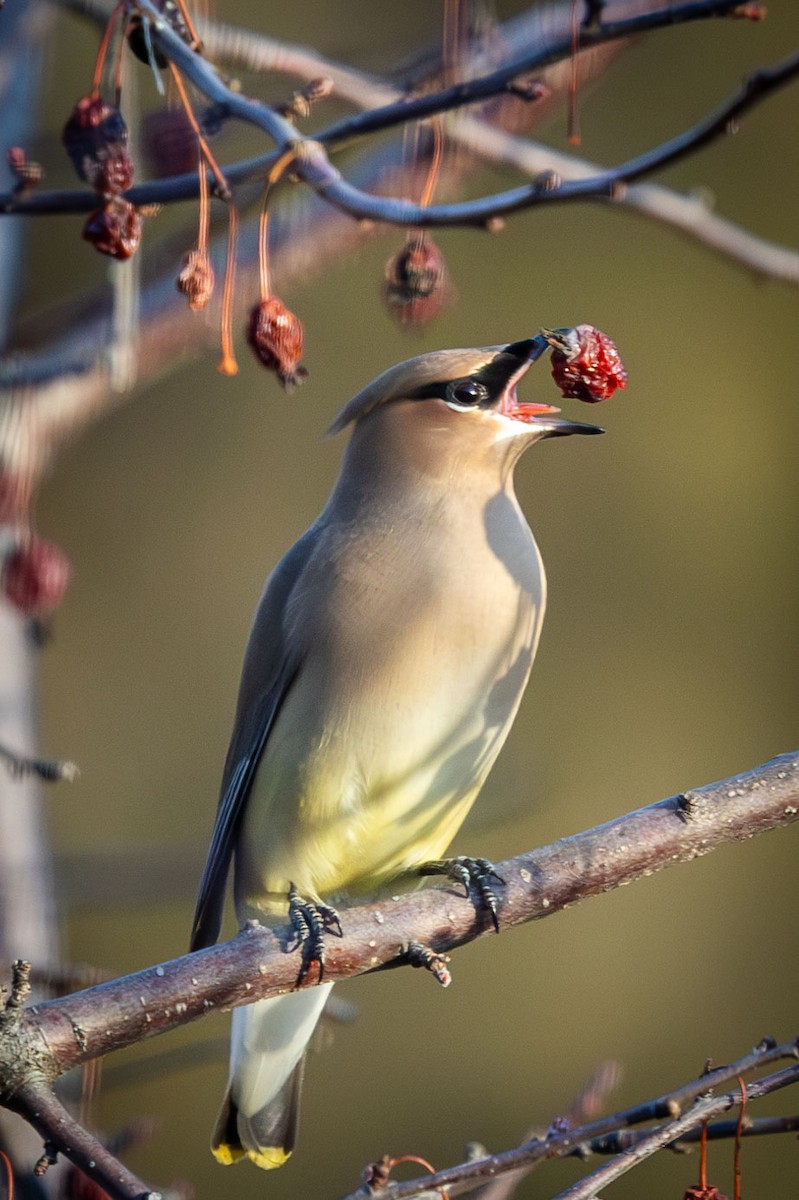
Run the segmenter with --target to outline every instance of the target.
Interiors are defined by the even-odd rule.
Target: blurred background
[[[543,443],[521,461],[516,486],[547,565],[550,604],[536,667],[511,738],[454,849],[501,859],[685,789],[744,770],[797,745],[797,294],[648,220],[594,203],[533,211],[512,218],[500,236],[459,229],[438,234],[458,300],[422,333],[399,329],[380,303],[384,263],[405,235],[391,230],[282,296],[305,322],[308,381],[289,398],[241,343],[239,376],[221,378],[210,346],[97,423],[60,455],[37,501],[37,528],[70,554],[75,578],[41,658],[41,750],[78,761],[80,780],[46,792],[47,822],[57,862],[63,956],[122,974],[183,953],[213,816],[245,640],[265,574],[321,509],[335,477],[344,441],[322,437],[338,406],[387,365],[432,348],[514,341],[547,326],[592,322],[616,340],[629,372],[629,388],[596,413],[608,436]],[[289,1166],[266,1177],[245,1165],[225,1174],[206,1150],[226,1076],[227,1018],[222,1015],[108,1060],[94,1122],[109,1131],[144,1113],[158,1120],[154,1140],[128,1157],[132,1168],[158,1188],[187,1180],[201,1197],[334,1198],[355,1188],[363,1165],[384,1154],[419,1153],[439,1168],[459,1160],[469,1138],[500,1151],[565,1110],[599,1061],[619,1060],[624,1074],[610,1107],[645,1099],[746,1051],[767,1033],[786,1040],[797,1030],[796,830],[737,845],[456,954],[448,992],[418,971],[354,980],[340,990],[359,1010],[308,1063],[299,1146]],[[753,69],[788,54],[799,38],[797,6],[776,0],[765,22],[700,22],[644,37],[578,98],[584,156],[611,166],[699,121]],[[799,89],[794,85],[748,114],[740,129],[656,180],[706,198],[722,215],[775,242],[796,243]],[[264,7],[253,0],[217,0],[216,16],[301,43],[368,71],[380,72],[440,38],[441,6],[415,0],[394,7],[339,0]],[[80,218],[64,216],[27,222],[22,316],[35,324],[55,294],[101,286],[109,268],[79,237]],[[41,132],[33,149],[48,168],[48,186],[74,186],[58,132],[89,78],[98,35],[70,15],[60,14],[47,43]],[[743,1148],[744,1190],[755,1197],[795,1195],[796,1139],[751,1139]],[[696,1180],[698,1159],[661,1155],[617,1184],[609,1195],[670,1200]],[[545,1167],[520,1187],[519,1196],[550,1196],[586,1169],[568,1162]],[[184,205],[148,227],[144,255],[163,267],[167,233],[191,217]],[[732,1145],[711,1147],[711,1180],[732,1191]],[[566,150],[566,116],[559,110],[537,135]],[[475,180],[473,194],[513,185],[519,175],[495,170]],[[543,363],[524,383],[526,397],[554,397]],[[223,159],[265,148],[254,134],[223,149]],[[254,95],[287,95],[290,83],[247,83]],[[755,1114],[797,1107],[787,1092]],[[500,21],[524,6],[497,2]],[[138,85],[145,100],[153,85],[142,68]],[[587,417],[578,402],[566,402],[567,415]]]

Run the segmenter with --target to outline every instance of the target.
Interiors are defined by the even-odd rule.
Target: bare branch
[[[550,915],[573,903],[710,852],[718,846],[794,822],[799,816],[799,752],[777,758],[752,771],[666,799],[596,828],[499,864],[498,869],[506,884],[498,923],[505,928]],[[297,973],[296,956],[285,952],[294,935],[288,927],[272,930],[253,924],[228,942],[58,1000],[49,1000],[26,1011],[29,1034],[50,1062],[54,1074],[193,1020],[213,1009],[224,1009],[294,989]],[[330,981],[405,962],[404,948],[414,939],[442,954],[489,932],[490,922],[476,912],[470,900],[449,889],[432,889],[348,909],[343,915],[344,936],[328,942],[325,974]]]
[[[14,751],[0,743],[0,759],[5,761],[9,772],[13,778],[20,778],[31,775],[48,782],[64,780],[70,782],[75,780],[79,772],[76,764],[68,760],[34,758]]]
[[[622,1130],[615,1133],[592,1139],[586,1146],[572,1152],[581,1156],[585,1154],[612,1155],[618,1154],[639,1143],[646,1135],[646,1131],[636,1130]],[[749,1138],[799,1130],[799,1113],[785,1116],[769,1117],[747,1120],[741,1132],[742,1137]],[[706,1133],[709,1141],[730,1139],[736,1136],[738,1120],[732,1120],[708,1125]],[[695,1128],[670,1144],[668,1148],[681,1154],[700,1141],[701,1130]]]
[[[117,1159],[97,1138],[78,1123],[46,1084],[39,1085],[25,1084],[17,1092],[9,1107],[26,1120],[43,1136],[44,1152],[33,1169],[34,1175],[42,1176],[55,1161],[58,1153],[63,1153],[75,1165],[96,1182],[111,1196],[138,1197],[142,1200],[161,1200],[160,1194],[152,1191]]]
[[[578,1183],[557,1194],[552,1200],[595,1200],[599,1190],[628,1172],[657,1151],[671,1144],[712,1117],[742,1103],[743,1098],[740,1091],[732,1091],[721,1096],[698,1100],[689,1112],[642,1138],[637,1144],[616,1157],[612,1162],[595,1170]],[[799,1082],[799,1067],[795,1066],[773,1074],[748,1085],[746,1093],[747,1100],[754,1100]]]
[[[576,1129],[551,1129],[545,1137],[532,1139],[513,1149],[469,1160],[426,1176],[394,1184],[368,1193],[377,1200],[411,1200],[439,1188],[446,1188],[448,1195],[454,1196],[469,1192],[489,1180],[538,1167],[550,1159],[584,1155],[604,1135],[656,1116],[667,1120],[656,1128],[636,1133],[634,1143],[612,1160],[556,1196],[552,1200],[595,1200],[599,1188],[619,1177],[659,1150],[686,1141],[703,1122],[739,1104],[742,1097],[738,1089],[714,1095],[719,1085],[784,1058],[796,1059],[799,1053],[796,1041],[777,1047],[765,1040],[756,1050],[724,1068],[704,1074],[699,1079],[656,1101],[606,1116]],[[799,1063],[761,1077],[747,1085],[747,1099],[758,1099],[799,1082]],[[780,1118],[777,1130],[789,1131],[791,1118]],[[366,1193],[361,1189],[344,1200],[361,1200]]]
[[[292,122],[267,105],[245,97],[227,87],[214,69],[182,41],[150,0],[141,0],[140,7],[152,17],[154,37],[162,50],[222,112],[262,129],[277,144],[275,154],[265,159],[267,165],[288,149],[294,150],[296,174],[326,200],[354,217],[419,227],[486,224],[489,220],[540,205],[613,196],[620,187],[682,158],[729,131],[730,124],[762,100],[795,78],[799,70],[799,54],[791,55],[773,67],[758,70],[711,116],[677,137],[600,175],[555,187],[528,185],[471,201],[428,207],[400,199],[374,196],[344,180],[328,158],[325,148],[371,133],[500,95],[519,74],[545,67],[566,57],[572,49],[571,35],[553,39],[551,43],[487,75],[411,100],[404,98],[337,123],[310,139],[299,134]],[[697,2],[582,28],[579,43],[581,50],[654,28],[710,16],[727,15],[736,7],[734,3]],[[52,207],[54,198],[41,193],[29,199],[11,194],[0,198],[0,212],[48,213],[65,209]],[[131,189],[124,196],[134,204],[161,203],[177,198],[162,185]],[[78,204],[78,195],[89,208],[97,204],[94,193],[79,193],[69,201],[62,192],[58,204]]]
[[[726,257],[737,260],[762,275],[794,284],[799,283],[799,251],[767,241],[713,212],[701,196],[681,194],[662,185],[638,183],[617,190],[615,194],[596,198],[616,208],[631,209],[662,224],[670,225],[688,237]],[[473,151],[492,161],[515,167],[534,178],[548,172],[567,181],[601,176],[606,169],[597,164],[528,139],[518,137],[470,118],[458,122],[456,129],[458,138]]]
[[[757,71],[711,116],[677,137],[597,176],[553,186],[549,179],[544,186],[537,182],[470,201],[425,207],[397,199],[370,196],[346,182],[317,145],[306,140],[297,147],[297,172],[323,197],[353,216],[427,228],[457,225],[484,225],[497,218],[533,207],[599,198],[613,198],[621,186],[674,163],[729,131],[730,124],[756,103],[799,76],[799,56],[797,52],[771,68]]]

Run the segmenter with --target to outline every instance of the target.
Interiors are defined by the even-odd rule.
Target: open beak
[[[510,344],[500,351],[492,366],[506,374],[506,381],[497,410],[504,415],[536,429],[544,437],[574,434],[598,434],[606,432],[601,427],[586,423],[572,421],[558,416],[560,409],[554,405],[522,401],[517,396],[516,386],[537,359],[550,348],[550,343],[545,336],[540,334],[534,337]]]

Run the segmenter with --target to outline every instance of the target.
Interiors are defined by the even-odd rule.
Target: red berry
[[[429,323],[440,313],[448,298],[447,273],[443,257],[437,246],[427,235],[409,242],[387,262],[385,270],[385,298],[390,313],[403,325],[421,327]]]
[[[283,387],[290,392],[307,376],[307,371],[300,361],[303,353],[304,335],[302,323],[277,297],[271,296],[254,307],[251,311],[247,337],[249,343],[257,357],[268,369],[275,371]]]
[[[133,164],[128,151],[128,131],[119,109],[104,102],[100,96],[93,94],[80,98],[62,132],[62,142],[79,176],[102,194],[115,195],[127,189],[131,184],[134,172]]]
[[[183,109],[172,108],[156,110],[146,114],[142,120],[140,136],[145,156],[154,175],[158,178],[187,173],[197,169],[197,139],[191,124]]]
[[[69,583],[72,571],[71,564],[59,546],[34,535],[27,543],[18,545],[5,560],[2,572],[2,588],[7,598],[14,606],[27,615],[39,617],[49,614],[60,604]]]
[[[117,197],[89,215],[83,228],[83,237],[94,245],[98,251],[118,260],[125,260],[131,257],[138,247],[141,236],[141,219],[135,207],[129,202]]]
[[[564,398],[576,398],[592,404],[606,400],[618,389],[626,388],[628,376],[612,340],[593,326],[582,324],[572,329],[544,330],[545,335],[553,349],[551,364],[552,375]]]

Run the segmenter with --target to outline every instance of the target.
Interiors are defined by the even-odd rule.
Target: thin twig
[[[576,1156],[583,1157],[591,1154],[604,1155],[616,1155],[640,1142],[647,1135],[645,1130],[621,1130],[594,1139],[571,1152]],[[799,1114],[781,1116],[747,1119],[741,1131],[741,1137],[746,1138],[799,1131]],[[710,1124],[707,1128],[707,1140],[729,1140],[737,1136],[739,1119]],[[668,1148],[676,1153],[685,1153],[700,1140],[700,1130],[692,1130],[670,1144]]]
[[[444,1187],[452,1197],[468,1192],[500,1176],[539,1166],[552,1159],[579,1155],[600,1129],[610,1133],[626,1120],[630,1112],[642,1112],[651,1108],[654,1101],[626,1112],[609,1115],[575,1130],[552,1130],[545,1138],[537,1139],[514,1149],[466,1161],[439,1171],[431,1176],[424,1176],[390,1185],[371,1194],[375,1200],[412,1200],[434,1188]],[[553,1200],[593,1200],[599,1190],[659,1150],[683,1142],[709,1118],[729,1110],[740,1102],[740,1089],[710,1096],[707,1076],[687,1087],[696,1089],[696,1097],[685,1111],[679,1106],[673,1108],[667,1121],[653,1130],[644,1131],[634,1144],[575,1184],[558,1194]],[[758,1099],[799,1082],[799,1063],[758,1079],[747,1086],[748,1099]],[[779,1048],[782,1056],[796,1057],[796,1042]],[[347,1195],[343,1200],[363,1200],[363,1190]],[[752,1070],[751,1055],[740,1061],[751,1063],[747,1070]],[[788,1131],[784,1123],[778,1131]]]
[[[712,1117],[742,1103],[745,1094],[740,1090],[698,1100],[688,1112],[642,1138],[637,1144],[621,1153],[607,1165],[601,1166],[577,1183],[557,1194],[552,1200],[594,1200],[600,1190],[631,1170],[658,1150],[670,1145]],[[747,1100],[761,1098],[785,1087],[799,1083],[799,1065],[762,1078],[748,1085],[745,1090]]]
[[[571,51],[571,37],[564,37],[500,70],[411,101],[404,100],[376,108],[329,127],[311,139],[301,136],[292,123],[273,109],[229,89],[206,61],[189,49],[149,0],[141,0],[140,7],[153,19],[153,36],[173,64],[181,69],[204,94],[230,116],[259,127],[275,141],[280,152],[293,146],[296,152],[296,173],[325,199],[356,218],[419,226],[483,225],[493,219],[530,207],[610,196],[621,186],[674,162],[721,135],[736,118],[799,74],[799,55],[792,55],[774,67],[757,71],[709,118],[668,142],[595,177],[548,189],[528,185],[470,201],[447,205],[427,206],[393,198],[372,196],[344,180],[330,162],[324,149],[351,140],[355,133],[384,131],[398,124],[501,94],[514,76],[558,61]],[[646,29],[729,13],[735,4],[699,1],[581,30],[580,47],[599,45]],[[0,198],[0,212],[49,212],[46,192],[22,201],[12,194]],[[132,189],[124,195],[134,204],[165,202],[162,184],[154,189]],[[188,177],[192,193],[197,184],[193,176]]]
[[[22,778],[32,775],[46,782],[61,781],[73,782],[79,774],[78,766],[73,762],[66,760],[34,758],[14,751],[0,743],[0,759],[4,760],[9,772],[13,778]]]

